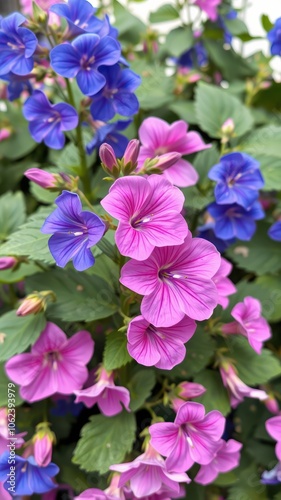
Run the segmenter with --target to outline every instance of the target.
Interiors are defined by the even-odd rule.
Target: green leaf
[[[150,22],[153,23],[159,23],[177,19],[179,18],[179,14],[177,10],[170,4],[164,4],[159,7],[155,12],[151,12],[149,18]]]
[[[213,484],[223,487],[228,486],[233,484],[237,481],[237,477],[234,472],[230,471],[230,472],[218,474],[220,475],[215,479]]]
[[[7,407],[8,403],[8,385],[10,381],[7,376],[4,368],[4,364],[0,364],[0,407]],[[14,394],[15,400],[15,404],[17,407],[20,403],[21,405],[22,400],[19,395],[19,387],[15,386],[11,388],[16,392],[11,392],[11,394]]]
[[[125,333],[119,332],[114,332],[107,335],[103,358],[104,365],[106,370],[109,371],[119,368],[127,364],[132,359],[129,354],[127,348],[127,338]]]
[[[187,123],[196,125],[198,123],[196,114],[195,110],[195,106],[194,102],[190,101],[182,101],[178,100],[169,105],[169,109],[179,116],[179,118],[180,118],[186,121]]]
[[[127,385],[130,392],[130,409],[133,411],[137,411],[150,396],[153,388],[156,382],[155,371],[149,368],[147,369],[141,369],[136,372],[130,379]]]
[[[229,19],[225,18],[224,21],[225,24],[229,32],[230,31],[234,36],[236,35],[245,34],[243,33],[248,33],[248,30],[246,25],[242,20],[238,18],[234,19]]]
[[[26,289],[28,293],[45,290],[53,290],[56,296],[57,300],[48,306],[48,318],[61,319],[65,321],[91,321],[108,317],[114,314],[118,308],[118,300],[113,290],[104,279],[98,276],[92,276],[72,270],[53,269],[44,275],[44,281],[41,273],[33,276],[26,279]]]
[[[44,330],[46,322],[44,315],[40,313],[34,315],[30,315],[22,317],[17,316],[15,311],[10,311],[2,316],[0,319],[0,334],[5,336],[1,344],[0,355],[0,361],[4,361],[10,358],[16,354],[24,352],[28,347],[36,341],[42,331]]]
[[[263,14],[261,17],[261,22],[263,27],[266,32],[269,32],[273,27],[274,26],[267,15]]]
[[[222,137],[221,128],[225,121],[229,118],[233,119],[235,126],[234,132],[237,137],[244,135],[248,131],[250,130],[253,124],[253,119],[249,110],[234,96],[225,90],[215,86],[201,82],[199,82],[196,91],[196,99],[195,104],[198,121],[202,129],[212,137],[218,138]]]
[[[185,26],[187,27],[179,27],[169,32],[166,39],[164,46],[165,50],[170,54],[175,57],[179,57],[182,53],[186,51],[192,47],[194,43],[194,39],[193,34],[191,27]]]
[[[266,383],[272,379],[281,375],[281,362],[275,357],[271,351],[267,349],[263,349],[261,354],[259,355],[253,350],[246,339],[241,337],[231,336],[228,340],[228,344],[230,348],[229,356],[235,360],[235,367],[237,368],[239,377],[247,384],[256,386],[257,385]]]
[[[220,161],[220,155],[217,149],[215,144],[213,144],[212,148],[207,149],[198,153],[194,161],[193,160],[193,165],[195,169],[199,175],[199,185],[205,185],[210,183],[210,180],[208,178],[208,174],[210,169]]]
[[[280,136],[281,138],[281,127],[273,125],[267,125],[259,128],[250,134],[245,138],[240,146],[241,150],[250,154],[256,157],[259,155],[267,155],[281,159]]]
[[[45,220],[50,213],[50,207],[45,207],[39,209],[36,213],[29,217],[28,221],[20,227],[18,231],[9,236],[8,241],[0,247],[0,255],[26,256],[33,260],[37,260],[49,264],[53,264],[54,260],[49,252],[48,243],[49,235],[42,234],[40,230]]]
[[[264,155],[256,155],[256,159],[260,162],[260,168],[264,178],[265,184],[262,190],[266,191],[281,190],[281,158],[273,157],[275,156],[270,156],[265,153]]]
[[[248,77],[253,77],[258,71],[258,66],[254,61],[244,58],[239,55],[231,48],[227,50],[224,47],[222,41],[213,40],[204,38],[204,44],[207,51],[209,55],[210,59],[221,72],[224,78],[229,81],[238,80],[242,80]]]
[[[126,9],[116,0],[113,0],[113,5],[115,20],[115,25],[118,29],[120,38],[131,43],[136,44],[140,41],[141,35],[143,33],[146,31],[146,26],[141,20],[134,16]]]
[[[172,93],[173,87],[173,80],[165,74],[164,68],[158,64],[148,64],[143,60],[137,60],[131,64],[131,69],[141,76],[142,80],[142,84],[138,88],[135,93],[140,103],[140,107],[145,110],[154,109],[169,104],[174,98]]]
[[[136,423],[134,414],[125,411],[113,417],[109,418],[102,415],[95,415],[90,418],[90,422],[85,425],[82,429],[81,437],[74,452],[73,462],[80,465],[84,469],[89,472],[93,471],[97,471],[102,474],[108,472],[110,465],[122,462],[126,454],[130,452],[135,439]]]
[[[261,484],[260,479],[260,473],[257,469],[257,465],[253,464],[250,467],[240,472],[238,481],[233,485],[229,489],[229,493],[227,499],[230,500],[269,500],[266,491],[266,486]]]
[[[196,211],[200,211],[204,208],[214,200],[213,190],[206,193],[199,191],[198,187],[196,186],[191,186],[193,187],[183,188],[181,189],[185,197],[185,201],[184,205],[188,210],[188,215],[190,210],[193,212]]]
[[[28,126],[28,121],[23,117],[21,107],[16,104],[5,101],[5,106],[7,107],[7,111],[5,114],[2,110],[2,114],[1,118],[6,120],[10,124],[12,129],[12,133],[10,137],[0,143],[0,157],[5,157],[11,160],[16,160],[25,156],[33,150],[37,145],[32,138],[29,131]]]
[[[267,233],[269,229],[270,225],[262,221],[259,223],[257,231],[249,242],[239,242],[231,246],[226,252],[228,257],[235,262],[241,268],[256,273],[257,275],[261,275],[269,273],[274,273],[281,268],[280,247],[280,243],[270,239]]]
[[[201,396],[195,399],[206,407],[206,411],[210,411],[215,409],[220,411],[223,415],[227,415],[231,410],[229,397],[226,389],[224,388],[220,374],[216,371],[210,370],[204,370],[196,375],[194,378],[194,382],[201,384],[207,389],[205,393]]]
[[[55,200],[58,196],[57,192],[50,191],[41,187],[32,181],[30,184],[30,190],[35,199],[39,202],[47,204],[53,204]]]
[[[8,192],[0,197],[0,241],[4,240],[20,226],[25,221],[26,217],[26,212],[24,198],[22,192],[19,191],[15,193]]]
[[[6,284],[17,283],[20,281],[22,281],[28,276],[38,273],[39,270],[38,266],[32,263],[22,263],[15,269],[0,270],[0,283]]]

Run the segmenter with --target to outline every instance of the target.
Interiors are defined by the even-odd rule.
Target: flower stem
[[[80,159],[80,178],[82,182],[83,186],[84,192],[87,198],[91,199],[91,181],[87,164],[87,160],[83,142],[82,129],[80,119],[78,125],[76,129],[76,146],[78,150]],[[65,78],[66,82],[69,102],[75,109],[75,102],[74,98],[73,93],[69,79]]]

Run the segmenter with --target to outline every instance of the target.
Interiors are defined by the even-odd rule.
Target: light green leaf
[[[249,32],[248,31],[246,24],[240,19],[239,18],[233,19],[229,19],[225,18],[224,21],[225,24],[228,30],[229,31],[234,35],[239,35],[245,33]]]
[[[132,359],[129,354],[127,348],[127,338],[125,333],[119,332],[114,332],[107,335],[103,358],[104,365],[106,370],[110,371],[121,367],[127,364]]]
[[[159,7],[155,12],[151,12],[150,15],[149,19],[151,23],[159,23],[177,19],[179,18],[179,12],[170,4],[164,4]]]
[[[143,60],[137,60],[131,64],[131,69],[141,76],[142,82],[135,93],[140,103],[140,107],[145,110],[154,109],[166,105],[174,99],[172,92],[173,88],[173,80],[165,74],[164,68],[157,63],[153,64],[148,64]]]
[[[272,23],[267,15],[263,14],[261,17],[261,19],[262,25],[265,31],[268,32],[272,29],[274,25]]]
[[[46,322],[44,315],[41,313],[20,317],[16,315],[16,311],[10,311],[2,316],[0,319],[0,334],[3,335],[3,342],[1,343],[0,354],[0,361],[4,361],[10,358],[16,354],[24,352],[28,347],[36,341],[42,331],[44,330]]]
[[[42,203],[49,204],[53,204],[55,200],[58,196],[58,192],[54,192],[43,188],[31,181],[30,186],[30,190],[32,194],[36,200]]]
[[[0,197],[0,241],[4,240],[12,233],[22,224],[23,224],[26,218],[26,213],[25,204],[24,200],[23,193],[19,191],[15,193],[8,192]]]
[[[210,183],[210,180],[208,178],[208,174],[210,169],[219,162],[220,158],[219,152],[214,144],[211,148],[205,150],[198,153],[194,161],[193,160],[193,165],[199,175],[199,183],[200,185],[204,184],[205,185]]]
[[[215,86],[201,82],[199,82],[196,91],[196,100],[195,105],[198,121],[202,129],[212,137],[218,138],[222,137],[221,128],[225,121],[229,118],[233,119],[235,126],[234,132],[237,137],[244,135],[248,131],[250,130],[253,124],[253,119],[249,110],[234,96],[225,90]]]
[[[133,411],[137,411],[150,396],[153,388],[156,382],[155,371],[149,368],[147,369],[141,369],[136,372],[132,377],[128,383],[127,386],[130,392],[130,409]]]
[[[194,382],[201,384],[207,389],[205,393],[201,396],[195,399],[204,405],[207,411],[216,410],[220,411],[223,415],[227,415],[231,410],[229,397],[227,392],[223,385],[222,380],[220,375],[217,371],[209,370],[204,370],[196,375],[194,378]]]
[[[0,270],[0,283],[8,284],[13,283],[18,283],[19,281],[23,281],[26,277],[37,273],[39,272],[39,270],[38,266],[32,263],[22,263],[15,269]]]
[[[260,168],[263,175],[265,181],[265,185],[263,188],[264,191],[281,190],[281,158],[276,157],[272,156],[268,156],[265,151],[265,154],[263,155],[260,154],[256,155],[256,159],[260,162]]]
[[[81,437],[74,452],[73,462],[79,465],[86,471],[97,471],[102,474],[108,472],[110,465],[122,462],[126,454],[130,452],[135,439],[136,423],[134,414],[125,411],[113,417],[109,418],[102,415],[95,415],[90,418],[90,422],[85,425],[82,429]]]
[[[281,159],[280,136],[281,138],[281,127],[274,125],[267,125],[259,128],[250,134],[245,138],[240,146],[241,150],[247,153],[251,154],[255,157],[262,155],[267,155]]]
[[[178,100],[169,105],[169,109],[179,116],[179,118],[185,120],[187,123],[196,125],[198,123],[196,114],[195,109],[195,105],[193,101],[182,101]]]
[[[192,47],[194,43],[194,39],[193,34],[191,27],[186,26],[184,27],[179,27],[169,32],[169,34],[167,35],[164,47],[168,53],[175,57],[179,57],[182,53],[186,51]]]
[[[2,116],[0,117],[6,120],[10,123],[12,129],[12,133],[10,137],[0,143],[0,157],[5,157],[12,160],[16,160],[25,156],[33,150],[37,145],[32,138],[29,131],[28,126],[28,121],[23,117],[21,108],[14,103],[10,103],[6,99],[5,104],[7,107],[7,112],[5,113],[1,111]]]
[[[218,67],[222,74],[224,78],[231,82],[234,80],[242,80],[248,77],[253,77],[258,71],[258,66],[255,61],[243,58],[232,49],[226,50],[224,46],[222,41],[213,40],[204,38],[204,44],[207,51],[209,55],[211,61]]]
[[[117,0],[113,0],[113,5],[115,20],[115,25],[119,32],[119,37],[124,40],[135,44],[139,42],[142,34],[146,31],[146,26],[141,20],[134,16],[124,7]]]

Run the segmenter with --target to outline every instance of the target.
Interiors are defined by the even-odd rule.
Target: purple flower
[[[92,115],[95,120],[109,121],[111,119],[117,114],[128,117],[137,113],[139,106],[138,100],[134,93],[135,89],[141,84],[141,78],[131,70],[127,69],[121,69],[118,63],[114,65],[109,67],[104,66],[100,68],[100,73],[106,78],[106,83],[102,90],[101,90],[94,96],[90,110]]]
[[[138,363],[147,366],[155,366],[161,369],[169,370],[178,364],[182,362],[186,354],[186,350],[184,345],[194,334],[196,327],[196,323],[186,316],[180,322],[173,326],[165,328],[161,327],[157,328],[152,325],[141,316],[138,316],[129,323],[127,337],[128,335],[128,352]]]
[[[216,221],[210,220],[203,225],[198,227],[197,230],[197,236],[201,238],[205,239],[210,242],[217,248],[220,253],[224,252],[229,246],[235,242],[235,238],[233,238],[229,240],[223,240],[217,237],[214,232],[215,222]]]
[[[200,67],[205,66],[208,62],[208,56],[205,48],[202,42],[198,40],[192,48],[181,54],[179,58],[176,59],[176,64],[181,67],[191,68],[196,67]]]
[[[224,310],[228,307],[229,301],[228,296],[237,292],[236,288],[232,282],[227,276],[231,273],[233,265],[225,259],[221,257],[221,264],[219,269],[212,279],[217,287],[218,295],[218,302]]]
[[[226,205],[220,205],[216,203],[210,204],[207,208],[208,211],[215,220],[214,232],[217,237],[223,240],[230,240],[233,238],[237,238],[241,240],[249,241],[252,237],[256,229],[256,225],[255,221],[264,218],[264,212],[259,202],[257,200],[248,211],[246,210],[238,204]]]
[[[261,476],[261,483],[267,485],[273,485],[280,484],[281,482],[281,462],[278,462],[277,464],[272,470],[268,471],[264,471]]]
[[[49,240],[49,249],[56,262],[59,267],[65,267],[70,260],[73,260],[73,264],[76,270],[83,271],[94,265],[95,260],[90,249],[93,246],[101,239],[105,231],[106,227],[103,221],[95,214],[88,211],[82,211],[82,205],[78,195],[67,191],[64,191],[55,201],[58,207],[46,220],[41,228],[41,232],[45,234],[53,234]]]
[[[121,158],[124,154],[129,141],[126,137],[118,132],[125,129],[130,124],[132,120],[119,120],[113,123],[103,124],[97,128],[94,136],[92,140],[87,144],[86,149],[87,153],[90,154],[92,153],[94,149],[98,149],[105,142],[109,144],[113,149],[117,157]]]
[[[45,467],[40,467],[37,465],[33,456],[29,456],[27,459],[16,455],[14,458],[15,462],[15,486],[13,491],[19,496],[29,495],[44,493],[56,488],[56,485],[52,479],[59,471],[59,467],[53,463],[51,463]],[[0,458],[0,481],[4,481],[4,487],[8,492],[10,487],[9,482],[9,475],[11,471],[11,466],[9,462],[9,451],[6,451]]]
[[[268,433],[273,439],[277,441],[276,445],[275,450],[276,455],[279,461],[281,461],[281,417],[280,415],[271,418],[266,421],[265,426]]]
[[[104,23],[94,15],[97,11],[88,1],[84,0],[68,0],[67,4],[63,3],[59,3],[51,6],[50,11],[53,12],[59,16],[65,18],[67,22],[69,27],[69,31],[71,36],[76,36],[85,33],[93,33],[98,34],[103,27]]]
[[[210,463],[214,458],[219,446],[219,441],[222,435],[225,424],[225,419],[219,411],[212,411],[205,415],[205,409],[202,404],[193,402],[187,402],[180,406],[175,419],[174,423],[157,423],[150,426],[149,431],[151,438],[151,444],[158,452],[167,457],[166,464],[168,470],[171,471],[181,472],[187,470],[192,466],[194,462],[205,465]]]
[[[152,175],[146,178],[135,176],[128,176],[116,180],[110,189],[109,193],[101,202],[102,207],[113,217],[120,221],[115,236],[116,244],[121,254],[139,260],[145,260],[150,256],[155,247],[162,247],[182,244],[188,232],[186,221],[180,213],[183,207],[184,197],[181,191],[160,175]]]
[[[19,75],[27,75],[33,68],[34,61],[32,57],[36,49],[38,41],[34,33],[28,29],[20,26],[26,21],[26,18],[19,13],[14,13],[1,20],[0,37],[0,51],[1,55],[0,62],[0,75],[5,75],[10,72]]]
[[[13,268],[18,262],[18,261],[15,257],[11,257],[7,256],[8,257],[0,257],[0,271],[3,270],[5,270]]]
[[[63,103],[52,105],[43,92],[35,90],[31,97],[28,98],[23,107],[23,115],[29,122],[29,130],[34,140],[39,143],[43,141],[48,147],[55,149],[62,149],[65,143],[65,138],[63,131],[73,130],[78,124],[78,116],[76,111],[71,105]]]
[[[114,374],[105,370],[106,369],[102,367],[96,371],[96,383],[81,390],[74,391],[76,398],[75,402],[78,403],[82,402],[89,408],[96,404],[97,404],[101,412],[106,416],[112,416],[120,413],[123,409],[122,404],[129,413],[130,394],[127,388],[116,386],[114,382]]]
[[[270,228],[268,232],[269,237],[274,240],[277,241],[281,241],[281,220],[280,220],[276,222],[270,227]]]
[[[102,65],[109,66],[114,65],[120,58],[121,53],[120,44],[112,38],[107,36],[102,38],[95,34],[82,34],[75,39],[72,44],[64,43],[52,49],[50,53],[51,63],[52,68],[60,75],[67,78],[71,78],[76,77],[79,88],[84,94],[92,96],[101,90],[106,83],[106,79],[103,74],[97,69]]]
[[[281,55],[281,17],[276,20],[274,27],[268,32],[267,37],[271,44],[271,54],[274,55]]]
[[[1,76],[1,79],[7,82],[8,82],[7,90],[7,94],[9,101],[13,101],[16,99],[18,99],[23,91],[27,91],[31,95],[33,90],[31,83],[28,79],[30,75],[24,76],[16,75],[11,72]]]
[[[228,441],[221,440],[217,443],[219,447],[212,461],[206,465],[201,465],[200,469],[195,478],[195,482],[205,485],[212,483],[217,477],[220,473],[224,473],[232,470],[238,466],[240,461],[240,451],[242,447],[242,444],[235,440],[231,439]]]
[[[221,158],[220,163],[211,168],[208,177],[217,182],[215,189],[215,196],[217,204],[229,204],[236,203],[248,210],[258,198],[258,190],[264,186],[264,181],[259,169],[259,163],[249,155],[235,152],[224,156]]]

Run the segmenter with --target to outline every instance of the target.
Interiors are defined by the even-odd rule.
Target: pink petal
[[[142,295],[146,295],[152,293],[157,285],[158,281],[158,266],[156,261],[151,257],[144,262],[139,262],[135,260],[131,260],[124,265],[121,271],[121,276],[119,281],[125,286],[138,293]]]
[[[112,416],[117,414],[123,411],[122,403],[126,410],[130,412],[129,406],[130,400],[130,394],[127,388],[114,386],[115,387],[107,387],[104,391],[99,397],[97,403],[100,410],[104,415],[108,416]]]
[[[199,403],[195,402],[187,402],[182,405],[179,409],[177,413],[177,415],[175,419],[175,424],[178,425],[182,425],[186,423],[198,422],[199,421],[203,420],[205,416],[205,409],[203,405]]]
[[[213,244],[207,241],[200,238],[193,238],[191,242],[186,249],[186,257],[188,257],[188,271],[189,275],[192,275],[197,278],[201,277],[204,279],[208,278],[212,278],[220,266],[221,260],[220,254],[216,249]]]
[[[142,261],[148,258],[151,254],[155,247],[155,245],[150,241],[149,234],[145,231],[140,231],[132,227],[130,223],[120,222],[116,231],[115,236],[115,241],[118,248],[121,254],[125,256],[130,257],[139,261]]]
[[[181,187],[187,187],[195,185],[197,182],[199,177],[196,171],[192,165],[186,160],[180,159],[170,167],[164,170],[162,175],[169,181],[175,185]]]
[[[189,448],[190,455],[193,461],[197,463],[205,465],[211,462],[215,456],[217,452],[219,445],[213,441],[206,435],[199,432],[195,431],[189,429],[189,436],[192,444]]]
[[[152,197],[147,199],[146,209],[148,212],[157,213],[174,211],[178,213],[182,211],[185,199],[183,193],[166,179],[159,175],[151,175],[146,179],[152,190]]]
[[[193,132],[187,132],[187,139],[186,144],[184,149],[182,150],[177,149],[176,151],[180,152],[184,155],[192,154],[203,150],[211,148],[213,146],[210,144],[205,144],[201,137],[199,133],[191,131]]]
[[[47,352],[59,351],[66,345],[67,341],[67,337],[63,331],[55,324],[50,322],[47,322],[46,326],[38,339],[33,346],[31,352],[34,354],[43,354]]]
[[[177,443],[178,436],[179,430],[178,426],[173,423],[157,423],[149,426],[149,432],[151,436],[151,440],[150,442],[153,448],[157,451],[164,456],[169,456],[173,450]]]
[[[102,384],[97,383],[85,389],[77,390],[75,392],[76,398],[75,403],[83,402],[88,408],[92,407],[97,401],[98,397],[102,394],[105,388],[106,387]]]
[[[65,359],[66,357],[68,362],[72,362],[76,365],[77,364],[81,364],[83,365],[88,363],[92,357],[94,349],[94,343],[89,332],[83,330],[70,337],[68,341],[66,346],[61,349],[61,354]]]
[[[194,479],[197,483],[204,485],[210,484],[211,483],[215,480],[219,473],[216,468],[214,463],[212,462],[207,465],[201,465],[199,472],[197,474]]]
[[[179,309],[183,306],[184,302],[176,290],[174,290],[167,284],[159,281],[158,285],[150,295],[144,297],[141,304],[141,312],[145,319],[157,327],[165,326],[166,327],[172,326],[182,320],[185,315],[185,311]],[[179,305],[179,299],[181,302]]]
[[[29,402],[33,402],[41,400],[46,398],[58,392],[62,389],[58,384],[57,372],[51,369],[47,366],[43,368],[41,365],[41,369],[37,376],[29,385],[21,387],[20,392],[21,397],[25,400]]]
[[[252,319],[256,319],[260,317],[261,315],[261,304],[259,300],[249,296],[248,296],[244,298],[244,303],[246,308],[247,314],[247,318],[248,320]]]
[[[35,380],[37,376],[40,371],[41,365],[41,359],[34,355],[29,353],[25,353],[14,356],[6,362],[5,369],[7,374],[10,379],[15,383],[22,386],[28,385]]]
[[[216,441],[220,439],[224,431],[225,425],[225,418],[219,411],[215,410],[210,412],[205,416],[204,420],[196,424],[198,431],[206,433],[212,440]]]
[[[193,465],[194,461],[191,457],[190,452],[190,448],[187,442],[186,437],[184,433],[180,433],[178,436],[177,442],[171,453],[168,457],[166,461],[166,466],[168,471],[182,472],[187,470]]]
[[[137,498],[142,498],[142,497],[151,495],[156,492],[160,489],[162,484],[161,477],[161,468],[153,466],[148,466],[141,465],[139,469],[130,480],[130,486],[132,491]]]
[[[139,129],[139,137],[141,141],[142,145],[155,149],[159,148],[160,146],[164,146],[167,141],[169,130],[169,124],[163,120],[159,118],[153,117],[149,117],[143,121]]]
[[[269,419],[265,422],[266,429],[269,435],[274,439],[281,442],[281,416],[277,416]]]
[[[147,198],[152,195],[151,187],[145,178],[135,176],[128,176],[116,180],[110,189],[109,193],[101,202],[101,204],[106,211],[112,216],[124,222],[129,221],[133,215],[141,209],[145,203]]]

